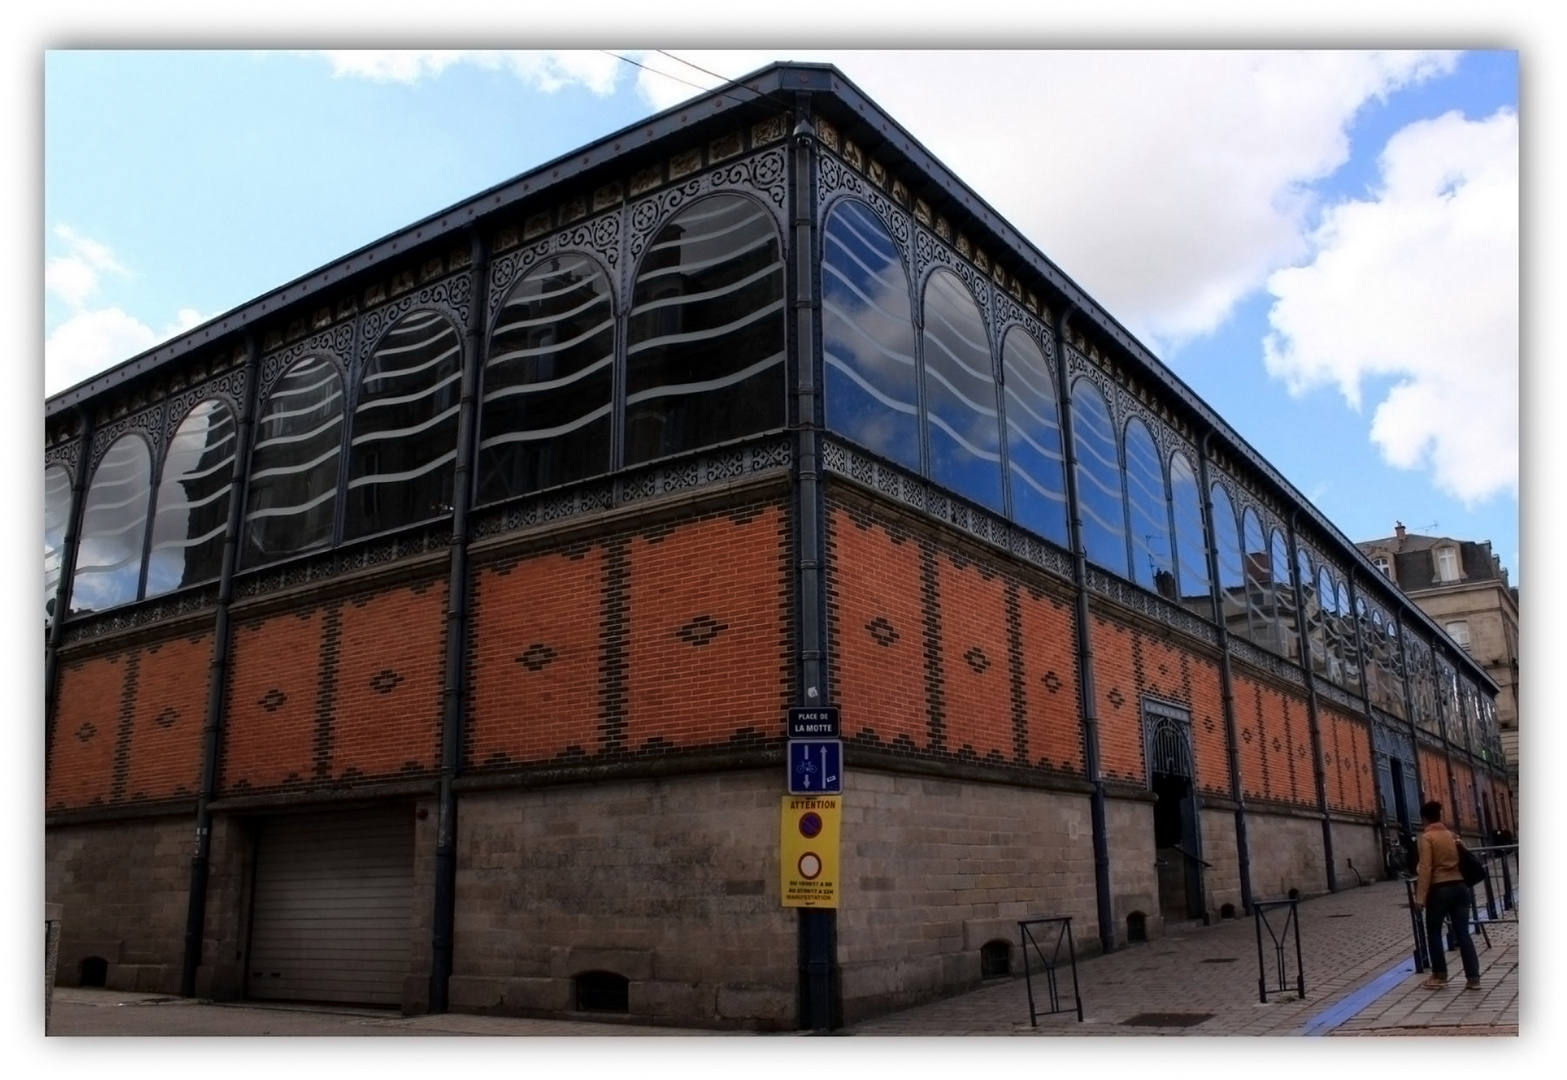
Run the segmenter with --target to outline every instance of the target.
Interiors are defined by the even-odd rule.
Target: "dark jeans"
[[[1426,932],[1431,974],[1440,979],[1447,979],[1447,965],[1442,939],[1442,924],[1451,917],[1453,934],[1461,954],[1464,973],[1467,979],[1478,979],[1480,972],[1478,957],[1469,932],[1470,896],[1468,887],[1460,883],[1445,883],[1431,888],[1425,909]]]

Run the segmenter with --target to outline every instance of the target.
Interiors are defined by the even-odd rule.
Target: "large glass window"
[[[176,588],[218,578],[221,569],[237,443],[237,431],[233,413],[222,401],[212,399],[199,403],[179,425],[166,454],[158,490],[145,595],[154,596]]]
[[[1266,546],[1259,518],[1255,510],[1249,506],[1242,512],[1242,533],[1248,637],[1255,644],[1277,651],[1273,630],[1273,604],[1270,574],[1268,570],[1269,550]]]
[[[1349,587],[1346,580],[1339,578],[1337,584],[1341,622],[1344,663],[1343,669],[1343,685],[1348,689],[1357,691],[1361,688],[1362,666],[1358,629],[1362,612],[1351,603]]]
[[[1248,628],[1246,620],[1245,587],[1240,539],[1236,514],[1226,490],[1220,483],[1214,482],[1211,487],[1214,541],[1219,581],[1219,590],[1223,621],[1230,633],[1243,637],[1248,637]]]
[[[345,537],[368,535],[446,514],[451,511],[461,380],[461,340],[451,321],[436,312],[416,311],[404,316],[387,331],[366,365],[354,414],[350,450]]]
[[[117,440],[104,455],[95,472],[85,500],[70,603],[72,613],[102,610],[138,599],[151,487],[151,458],[148,445],[139,435],[126,435]]]
[[[1160,456],[1150,433],[1142,421],[1134,418],[1126,424],[1125,437],[1127,496],[1131,534],[1133,581],[1171,600],[1177,599],[1174,569],[1170,539],[1170,513]]]
[[[1327,662],[1326,674],[1331,681],[1340,684],[1344,683],[1342,632],[1338,611],[1338,595],[1335,581],[1328,568],[1322,567],[1318,575],[1319,595],[1322,609],[1325,647]]]
[[[1307,552],[1301,548],[1297,559],[1300,600],[1304,613],[1307,639],[1305,643],[1311,668],[1315,674],[1325,676],[1327,672],[1326,613],[1320,589],[1320,583]]]
[[[333,363],[313,356],[297,363],[278,380],[259,419],[251,463],[245,523],[245,564],[258,565],[298,552],[330,545],[333,537],[343,422],[342,381]]]
[[[44,612],[46,625],[52,622],[62,568],[65,539],[71,509],[72,487],[70,474],[62,465],[46,466],[44,477],[44,519],[43,542],[44,568]]]
[[[994,374],[985,326],[975,299],[960,279],[948,270],[936,270],[926,282],[923,310],[923,352],[931,480],[997,510],[1002,510],[999,418]]]
[[[610,469],[614,348],[614,319],[609,281],[598,263],[579,255],[562,255],[535,267],[513,288],[499,314],[485,367],[478,458],[478,502],[489,502],[601,474]]]
[[[775,227],[759,204],[737,195],[714,195],[691,204],[660,230],[647,252],[635,284],[630,320],[626,381],[626,464],[635,464],[784,426],[785,412],[784,277]]]
[[[1064,547],[1069,545],[1063,457],[1055,381],[1043,354],[1030,336],[1016,326],[1007,333],[1003,345],[1003,359],[1008,455],[1013,518],[1020,524]]]
[[[1291,568],[1286,537],[1282,531],[1275,529],[1271,531],[1269,564],[1273,586],[1275,629],[1278,652],[1287,658],[1298,661],[1300,653],[1297,633],[1295,592],[1291,582]]]
[[[1176,452],[1170,458],[1170,479],[1181,604],[1205,618],[1212,618],[1213,613],[1200,488],[1193,467],[1184,453]]]
[[[822,284],[826,427],[917,473],[920,469],[920,440],[914,330],[907,274],[894,242],[878,217],[859,201],[842,201],[832,210],[825,225]]]
[[[1082,524],[1082,539],[1087,559],[1123,577],[1127,576],[1127,553],[1121,471],[1114,430],[1107,407],[1099,392],[1088,379],[1079,379],[1073,388],[1072,401],[1077,484]]]

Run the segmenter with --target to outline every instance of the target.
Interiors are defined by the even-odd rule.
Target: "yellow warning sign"
[[[839,848],[841,796],[808,796],[792,795],[783,797],[780,838],[782,905],[786,907],[836,908],[839,870]]]

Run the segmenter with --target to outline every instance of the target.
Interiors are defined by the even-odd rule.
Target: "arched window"
[[[1086,557],[1091,561],[1123,577],[1127,576],[1127,554],[1121,470],[1113,425],[1105,402],[1090,380],[1080,378],[1073,387],[1072,400],[1077,486],[1082,524],[1082,540]]]
[[[598,263],[580,255],[558,255],[533,268],[511,291],[498,316],[485,366],[477,468],[479,503],[491,502],[605,473],[610,470],[614,348],[614,318],[609,280]]]
[[[1189,459],[1182,453],[1176,452],[1170,458],[1170,479],[1181,604],[1204,618],[1212,618],[1213,614],[1202,506],[1198,481]]]
[[[1132,577],[1139,584],[1171,600],[1177,599],[1170,539],[1170,510],[1159,452],[1145,424],[1135,417],[1126,424],[1125,439],[1128,515],[1131,527]]]
[[[1339,616],[1339,600],[1335,579],[1325,565],[1319,572],[1318,578],[1320,599],[1323,616],[1324,640],[1326,656],[1326,674],[1333,682],[1342,684],[1344,680],[1343,671],[1344,655],[1342,641],[1342,628]]]
[[[1361,661],[1358,643],[1358,614],[1351,602],[1348,584],[1344,578],[1337,578],[1336,583],[1339,600],[1340,625],[1343,656],[1343,684],[1347,689],[1358,690],[1361,684]]]
[[[432,311],[414,311],[398,320],[383,337],[366,365],[353,417],[344,537],[349,538],[376,533],[451,513],[461,380],[461,339],[449,319]]]
[[[986,329],[975,299],[960,279],[948,270],[936,270],[927,281],[924,293],[922,336],[931,480],[998,511],[1002,509],[999,418],[995,381]]]
[[[783,427],[785,420],[784,276],[776,230],[767,212],[749,198],[724,194],[695,201],[661,229],[650,245],[635,282],[629,328],[626,379],[626,464],[631,465]]]
[[[70,474],[63,465],[46,466],[44,477],[44,530],[43,541],[44,563],[44,605],[45,625],[52,623],[60,578],[62,572],[65,538],[71,510],[72,486]]]
[[[1385,669],[1389,687],[1389,702],[1388,709],[1401,719],[1409,719],[1404,683],[1404,664],[1400,630],[1396,619],[1387,616],[1383,624]]]
[[[237,429],[232,410],[220,400],[209,399],[198,404],[181,423],[168,447],[159,484],[145,594],[151,597],[181,587],[218,578],[221,570],[237,444]]]
[[[333,363],[314,356],[298,362],[277,381],[260,416],[251,461],[245,523],[245,565],[259,565],[293,554],[331,545],[333,537],[343,424],[342,381]]]
[[[1214,543],[1217,560],[1222,621],[1233,635],[1247,636],[1245,594],[1245,582],[1237,520],[1233,505],[1224,487],[1217,481],[1211,485]]]
[[[151,457],[147,442],[137,434],[127,434],[116,441],[99,462],[85,500],[69,609],[72,613],[102,610],[138,599],[151,485]]]
[[[1063,547],[1069,546],[1064,465],[1055,381],[1045,358],[1031,336],[1016,326],[1007,333],[1002,346],[1008,454],[1013,520]]]
[[[1254,644],[1278,651],[1273,631],[1272,578],[1268,566],[1271,553],[1265,541],[1259,517],[1254,508],[1247,506],[1242,513],[1242,547],[1247,618],[1247,635]]]
[[[914,330],[907,274],[894,242],[879,218],[863,204],[853,200],[837,203],[825,224],[822,277],[825,426],[872,451],[917,473],[921,468]]]
[[[1309,663],[1315,673],[1325,675],[1327,671],[1327,650],[1325,601],[1321,593],[1319,581],[1307,552],[1302,547],[1297,554],[1298,578],[1300,585],[1300,601],[1305,617],[1307,639],[1304,644],[1309,654]]]
[[[1279,529],[1271,531],[1269,564],[1271,573],[1274,604],[1275,638],[1280,655],[1293,660],[1299,660],[1300,648],[1297,633],[1295,592],[1291,583],[1291,566],[1286,537]]]

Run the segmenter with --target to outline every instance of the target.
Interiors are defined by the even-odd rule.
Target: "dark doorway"
[[[1196,856],[1197,840],[1196,817],[1192,786],[1190,778],[1170,773],[1154,772],[1152,785],[1157,801],[1154,808],[1154,827],[1158,869],[1160,912],[1165,919],[1178,921],[1202,917],[1200,864]]]

